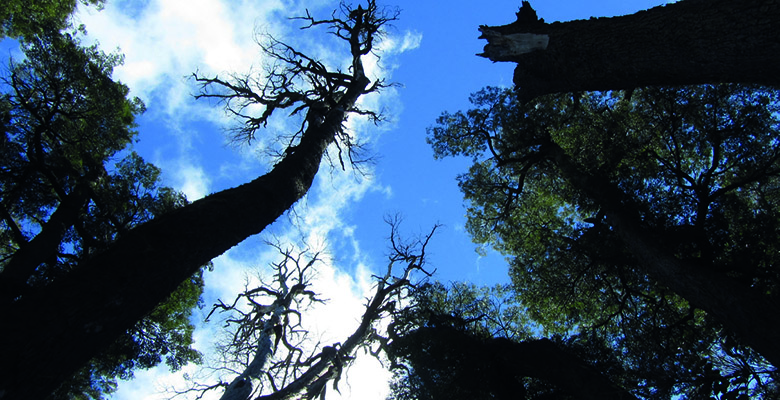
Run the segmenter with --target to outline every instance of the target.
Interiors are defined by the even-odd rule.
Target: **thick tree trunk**
[[[417,356],[431,359],[420,360],[426,364],[424,368],[434,369],[438,359],[458,358],[462,365],[470,365],[477,369],[487,368],[484,373],[496,382],[490,384],[496,398],[524,398],[521,378],[528,377],[546,381],[570,395],[572,399],[589,400],[637,400],[630,392],[614,383],[594,367],[548,339],[529,340],[517,342],[504,338],[496,338],[483,340],[451,328],[441,327],[422,327],[397,339],[404,348],[426,349],[425,353]],[[442,366],[443,374],[446,374],[446,366]],[[411,366],[415,368],[414,359]]]
[[[501,364],[510,368],[508,372],[518,376],[531,377],[548,381],[571,395],[573,399],[592,400],[637,400],[627,390],[618,386],[592,366],[547,339],[531,340],[520,342],[514,342],[507,339],[493,339],[489,346],[494,359],[501,360]]]
[[[250,236],[259,233],[287,210],[308,191],[316,174],[327,146],[333,142],[349,110],[368,85],[368,78],[357,76],[337,107],[330,111],[321,125],[309,125],[299,144],[268,173],[246,184],[211,195],[137,227],[109,248],[83,264],[72,274],[44,290],[24,296],[12,305],[0,311],[0,320],[5,323],[0,332],[0,341],[3,347],[0,358],[0,399],[41,399],[47,396],[88,361],[109,345],[163,300],[203,265]]]
[[[495,27],[481,26],[480,31],[488,43],[481,55],[495,61],[515,62],[514,84],[521,90],[523,99],[528,100],[543,94],[592,90],[613,90],[658,85],[675,85],[729,82],[780,85],[777,67],[780,63],[780,3],[775,0],[683,0],[678,2],[619,17],[548,23],[536,19],[535,13],[527,3],[522,7],[516,23]]]
[[[557,145],[549,143],[549,153],[568,182],[585,193],[600,206],[606,217],[607,222],[616,232],[649,276],[687,300],[693,306],[707,312],[774,365],[780,367],[780,321],[776,316],[780,315],[780,303],[776,295],[772,297],[738,285],[725,276],[679,259],[665,249],[655,237],[642,225],[639,213],[625,194],[605,179],[587,174]]]

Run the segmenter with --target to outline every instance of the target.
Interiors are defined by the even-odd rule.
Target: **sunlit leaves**
[[[69,17],[79,3],[96,6],[100,10],[105,0],[39,0],[34,2],[22,0],[5,0],[0,8],[0,39],[5,36],[29,38],[47,31],[57,31],[67,26]]]

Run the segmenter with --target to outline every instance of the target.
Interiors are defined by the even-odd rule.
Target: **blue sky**
[[[434,160],[424,132],[441,112],[468,108],[468,95],[487,85],[511,86],[513,64],[496,64],[475,56],[486,42],[477,39],[479,24],[500,25],[512,22],[521,1],[443,1],[399,0],[380,4],[399,7],[403,11],[381,44],[382,58],[372,70],[379,76],[403,85],[366,100],[365,106],[386,110],[388,121],[377,127],[354,118],[350,124],[356,135],[368,141],[376,161],[363,176],[324,164],[309,196],[295,207],[294,215],[282,218],[258,238],[251,238],[214,261],[215,270],[207,276],[206,304],[212,304],[218,297],[229,301],[259,269],[259,274],[272,258],[262,240],[275,236],[280,240],[325,251],[328,255],[314,288],[332,300],[328,308],[316,311],[311,320],[335,339],[354,329],[365,296],[371,288],[371,275],[385,266],[388,229],[382,218],[390,213],[403,215],[402,231],[409,235],[427,232],[436,223],[444,224],[430,244],[429,264],[437,269],[436,279],[489,285],[508,281],[505,264],[499,255],[479,256],[464,229],[465,207],[454,177],[468,169],[468,159]],[[285,19],[309,9],[313,15],[328,16],[337,3],[332,1],[236,0],[107,0],[104,11],[82,10],[76,20],[86,25],[91,40],[98,40],[104,50],[118,49],[126,55],[125,65],[117,69],[114,76],[130,86],[132,94],[143,98],[149,110],[140,120],[140,137],[133,149],[163,170],[164,184],[184,191],[191,200],[248,181],[269,169],[269,160],[261,154],[276,131],[290,130],[290,119],[273,120],[264,136],[249,146],[230,145],[224,132],[232,122],[217,105],[191,98],[196,89],[186,77],[196,70],[208,75],[261,70],[262,60],[255,38],[256,32],[267,32],[337,66],[346,54],[320,30],[299,31],[297,22]],[[665,3],[661,0],[536,0],[531,4],[547,22],[626,14]],[[370,359],[350,373],[343,398],[380,399],[385,395],[387,375]],[[116,399],[160,398],[156,390],[181,380],[181,374],[171,377],[164,368],[136,374],[136,381],[121,384]],[[204,326],[196,333],[197,346],[208,354],[217,326]]]

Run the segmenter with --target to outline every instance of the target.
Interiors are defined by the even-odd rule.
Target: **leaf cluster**
[[[6,37],[30,39],[45,32],[54,32],[63,30],[69,26],[68,19],[75,9],[78,3],[95,6],[98,10],[102,8],[105,0],[41,0],[33,2],[21,0],[9,0],[0,5],[0,39]]]
[[[78,272],[80,264],[106,248],[130,229],[187,203],[183,194],[159,185],[160,170],[126,148],[137,134],[135,119],[145,109],[140,99],[128,97],[128,87],[111,79],[113,68],[122,63],[122,55],[102,53],[96,46],[82,47],[75,35],[48,32],[26,38],[23,47],[26,58],[18,62],[13,60],[2,80],[0,136],[0,218],[0,253],[2,306],[9,306],[21,298],[35,296],[68,275]],[[202,270],[184,283],[166,300],[57,391],[56,397],[85,396],[98,399],[116,389],[116,379],[130,379],[135,369],[152,367],[163,361],[172,369],[200,360],[200,354],[191,348],[193,327],[188,319],[203,290]]]

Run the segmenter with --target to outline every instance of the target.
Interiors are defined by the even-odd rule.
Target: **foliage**
[[[641,89],[632,92],[581,93],[542,97],[531,103],[522,103],[512,91],[489,87],[472,96],[473,110],[442,115],[428,135],[437,157],[467,155],[475,161],[469,171],[458,179],[469,204],[468,228],[476,241],[491,244],[511,258],[514,289],[531,316],[546,332],[608,344],[627,372],[612,379],[646,398],[721,396],[729,398],[748,395],[768,398],[776,394],[775,369],[723,327],[717,319],[657,281],[626,243],[626,238],[606,211],[617,209],[636,210],[644,233],[686,264],[713,277],[727,277],[735,290],[751,292],[770,301],[778,295],[780,271],[777,267],[778,208],[777,204],[780,146],[777,115],[780,93],[774,90],[733,85]],[[595,192],[611,193],[605,187],[617,187],[622,195],[593,196]],[[589,176],[590,188],[580,182]],[[740,304],[744,310],[757,304]]]
[[[110,79],[113,68],[121,63],[122,56],[103,53],[95,47],[81,47],[74,36],[48,33],[26,39],[24,47],[26,60],[12,63],[3,81],[2,106],[2,136],[0,181],[2,221],[0,257],[3,307],[27,296],[34,296],[67,275],[78,272],[80,263],[101,251],[133,227],[186,204],[183,194],[159,186],[160,170],[133,153],[123,151],[136,135],[134,118],[145,109],[139,98],[129,99],[127,87]],[[116,389],[116,379],[130,379],[135,368],[149,368],[163,361],[174,370],[189,362],[199,361],[201,355],[191,347],[193,326],[188,320],[203,290],[202,271],[198,271],[173,294],[62,387],[56,394],[62,398],[82,397],[98,398]]]
[[[68,27],[68,19],[77,6],[77,0],[42,0],[33,1],[17,0],[6,0],[0,6],[0,38],[6,36],[15,38],[20,37],[27,39],[32,39],[36,36],[48,31],[55,32]],[[103,7],[104,0],[78,0],[85,5],[94,5],[99,9]]]
[[[498,363],[485,349],[488,340],[495,337],[511,338],[519,340],[529,337],[526,327],[525,310],[510,301],[511,295],[506,286],[500,286],[490,289],[464,283],[455,283],[449,288],[437,282],[419,286],[410,292],[411,303],[396,314],[389,328],[390,336],[393,340],[388,347],[388,356],[395,362],[394,379],[391,383],[391,399],[432,399],[445,398],[454,399],[497,398],[509,385],[506,377],[496,373]]]

